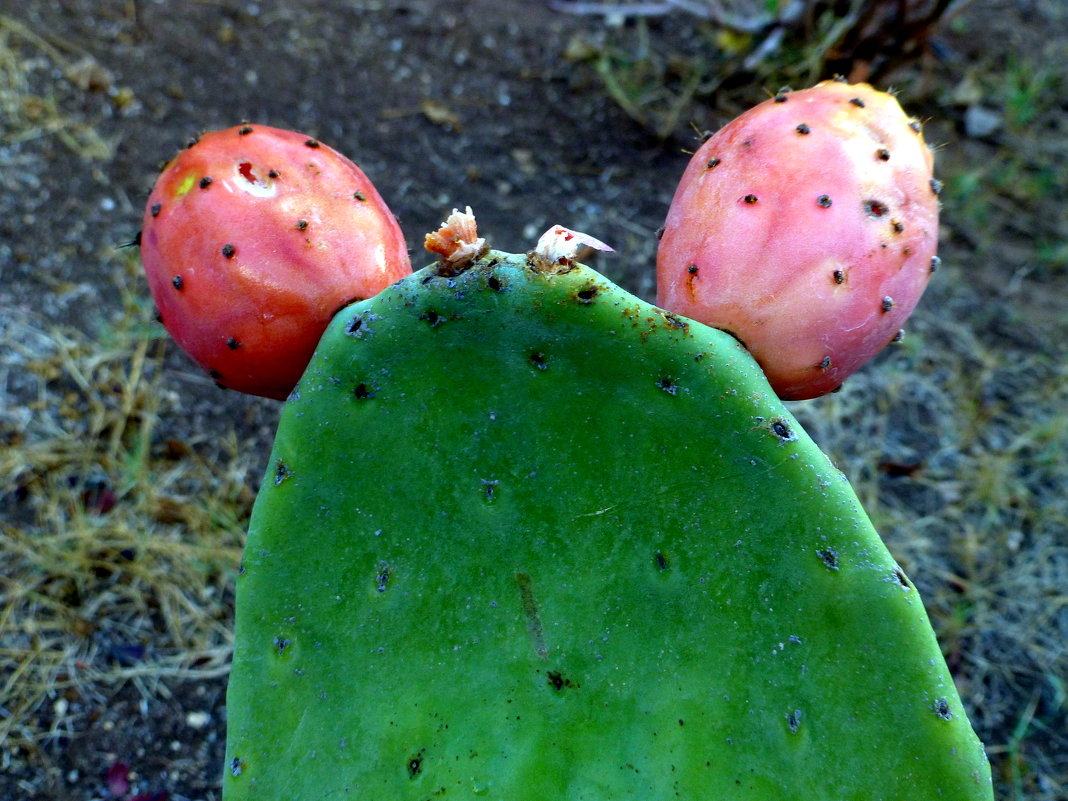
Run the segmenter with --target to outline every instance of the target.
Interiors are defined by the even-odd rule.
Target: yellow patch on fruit
[[[175,196],[178,197],[182,196],[190,191],[197,181],[196,175],[190,174],[183,179],[177,186],[175,190]]]

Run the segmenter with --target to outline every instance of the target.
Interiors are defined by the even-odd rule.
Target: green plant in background
[[[443,260],[338,315],[285,410],[252,523],[238,587],[235,656],[229,698],[226,798],[425,797],[650,798],[990,798],[989,774],[912,584],[889,556],[846,483],[775,396],[753,358],[731,336],[654,308],[577,263],[490,251],[459,269]]]
[[[576,37],[568,53],[573,60],[591,64],[610,95],[626,113],[662,139],[675,133],[695,100],[715,102],[718,90],[753,82],[769,86],[806,85],[840,74],[852,81],[885,81],[889,74],[927,53],[935,27],[958,14],[971,0],[905,0],[891,4],[881,0],[860,0],[846,3],[829,0],[789,0],[706,2],[699,0],[666,0],[644,3],[555,1],[553,8],[577,15],[598,15],[616,21],[615,31],[595,42]],[[669,47],[649,35],[651,25],[676,24]]]

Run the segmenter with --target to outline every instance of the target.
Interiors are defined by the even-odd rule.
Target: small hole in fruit
[[[864,206],[864,210],[866,215],[873,218],[878,218],[885,215],[889,212],[889,208],[885,203],[873,199],[865,201]]]

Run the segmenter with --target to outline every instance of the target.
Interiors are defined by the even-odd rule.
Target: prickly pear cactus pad
[[[498,801],[814,800],[891,801],[991,799],[990,775],[914,587],[886,551],[845,480],[780,404],[753,359],[731,336],[644,304],[587,267],[548,269],[535,258],[490,251],[456,276],[426,268],[335,317],[283,416],[250,531],[237,593],[236,647],[229,693],[225,796],[228,801],[491,799]]]

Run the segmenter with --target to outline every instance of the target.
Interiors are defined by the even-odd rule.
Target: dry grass
[[[183,413],[176,395],[161,390],[161,363],[166,342],[147,320],[145,304],[127,296],[124,310],[99,341],[17,312],[0,320],[0,337],[10,345],[0,357],[0,504],[4,509],[0,533],[0,741],[7,761],[15,755],[32,763],[47,760],[43,746],[86,725],[87,709],[102,702],[111,686],[131,681],[148,694],[167,691],[168,680],[218,677],[229,669],[232,586],[252,497],[248,464],[234,436],[223,442],[179,441],[155,436],[158,418]],[[118,268],[127,279],[138,266],[127,258]]]

